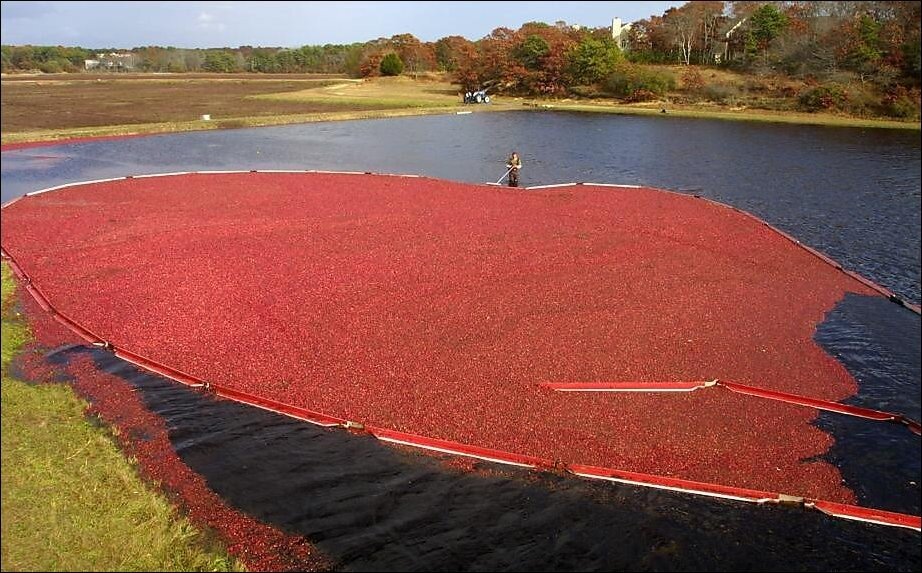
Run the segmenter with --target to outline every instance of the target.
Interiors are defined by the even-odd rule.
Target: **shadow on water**
[[[677,571],[918,570],[922,560],[917,532],[842,520],[794,507],[760,506],[537,472],[478,462],[473,472],[453,469],[445,462],[455,458],[384,446],[374,438],[323,428],[195,391],[142,371],[97,348],[77,346],[56,351],[49,359],[63,365],[75,354],[90,354],[98,369],[116,375],[138,390],[147,407],[166,421],[172,443],[183,461],[206,478],[209,486],[238,509],[291,532],[307,536],[344,570],[673,570]]]

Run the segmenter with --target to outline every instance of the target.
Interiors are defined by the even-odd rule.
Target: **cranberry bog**
[[[744,500],[804,503],[827,512],[918,529],[918,518],[860,508],[836,467],[822,460],[833,439],[814,425],[818,407],[829,410],[856,391],[855,379],[812,340],[817,324],[848,293],[893,296],[746,213],[699,198],[652,189],[584,184],[516,190],[415,177],[338,173],[204,172],[137,177],[73,185],[32,194],[3,208],[2,247],[40,306],[82,337],[152,371],[230,398],[324,425],[341,426],[392,442],[542,469]],[[864,417],[915,425],[905,419],[869,414]],[[564,392],[560,389],[641,391]]]

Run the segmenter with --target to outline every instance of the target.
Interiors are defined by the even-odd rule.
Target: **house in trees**
[[[715,63],[719,64],[732,61],[738,54],[743,52],[745,39],[742,34],[738,33],[746,21],[746,18],[743,18],[734,23],[731,21],[726,22],[728,27],[724,34],[724,38],[720,41],[723,43],[722,55],[719,51],[713,54]]]
[[[137,62],[137,56],[132,53],[121,53],[112,52],[97,54],[94,59],[84,59],[85,70],[127,71],[134,69]]]
[[[611,33],[612,37],[616,42],[619,48],[623,51],[629,47],[628,36],[632,26],[630,23],[624,24],[619,16],[612,19]]]

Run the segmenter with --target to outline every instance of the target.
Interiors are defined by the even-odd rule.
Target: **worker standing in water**
[[[518,187],[518,179],[519,171],[522,167],[522,163],[520,158],[516,151],[513,151],[507,160],[506,165],[508,169],[508,185],[511,187]]]

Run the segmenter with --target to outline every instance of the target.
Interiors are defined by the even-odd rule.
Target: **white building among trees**
[[[619,48],[623,51],[628,47],[628,34],[631,28],[631,23],[624,24],[619,16],[612,19],[611,31],[612,37],[617,43]]]
[[[136,55],[132,53],[120,53],[113,52],[97,54],[94,59],[84,59],[84,65],[86,70],[100,69],[110,71],[125,71],[135,69],[138,59]]]

